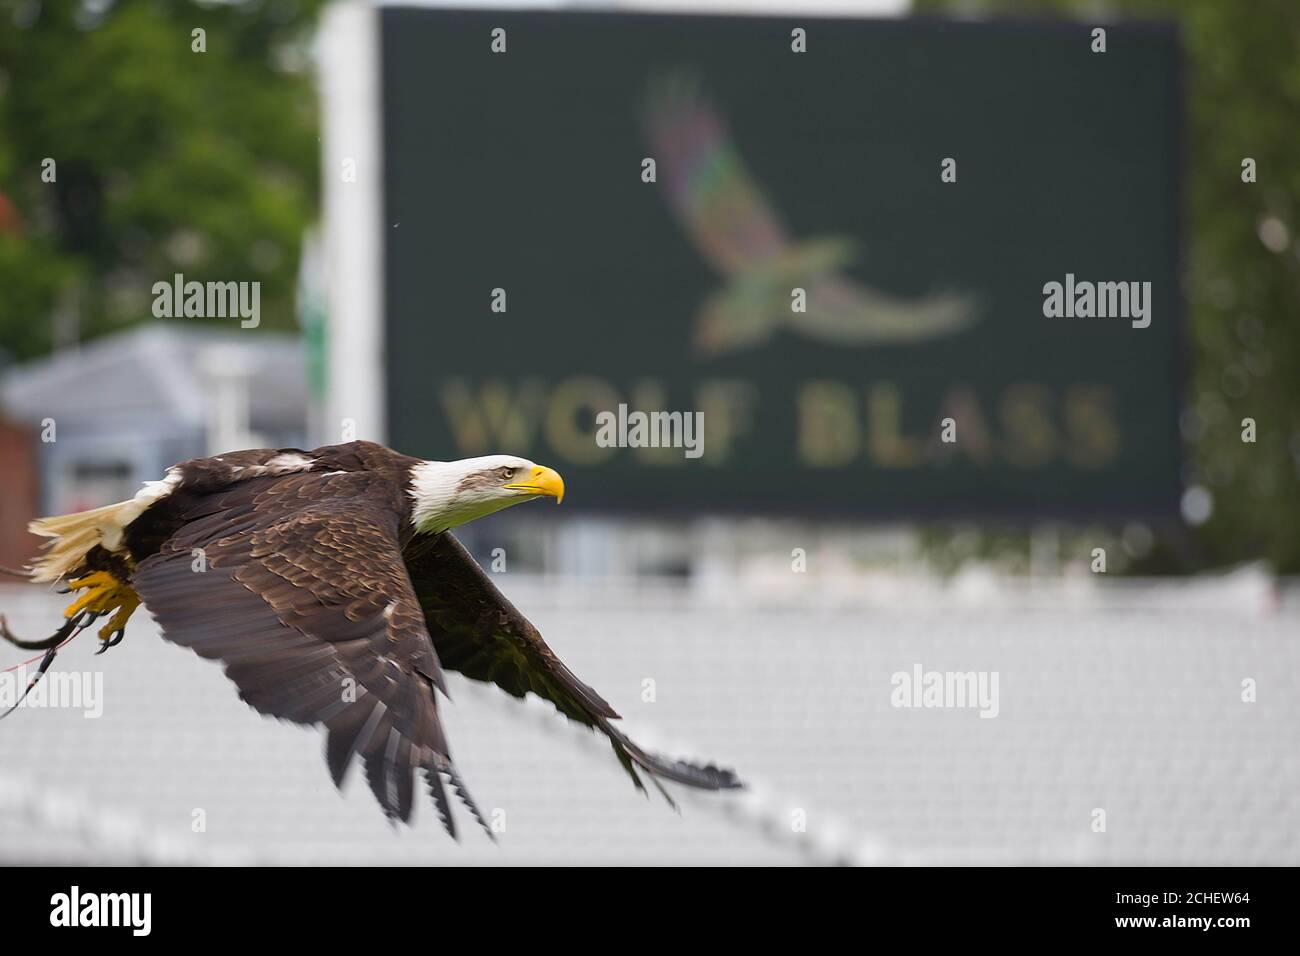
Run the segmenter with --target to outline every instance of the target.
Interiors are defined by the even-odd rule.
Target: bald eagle
[[[603,733],[639,790],[642,770],[671,802],[659,778],[711,791],[741,786],[733,771],[658,756],[642,750],[612,723],[620,715],[566,667],[451,533],[452,528],[524,501],[564,495],[563,479],[553,470],[518,457],[499,455],[446,462],[410,458],[368,441],[303,450],[252,449],[180,463],[127,501],[80,513],[36,520],[30,530],[52,540],[24,574],[35,582],[64,582],[75,596],[57,633],[43,641],[22,641],[3,627],[3,636],[22,647],[46,650],[42,674],[60,646],[101,617],[101,652],[121,641],[131,613],[143,602],[168,640],[223,663],[242,699],[264,715],[326,728],[325,760],[337,786],[355,757],[360,757],[371,790],[390,820],[410,820],[416,770],[422,770],[442,824],[456,836],[443,778],[475,819],[491,834],[456,770],[439,718],[434,689],[446,694],[444,671],[491,683],[519,698],[530,692],[552,703],[564,716]]]

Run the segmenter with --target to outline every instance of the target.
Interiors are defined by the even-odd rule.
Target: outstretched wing
[[[440,775],[445,773],[480,822],[453,768],[435,704],[434,687],[443,684],[441,671],[400,553],[398,518],[385,483],[374,474],[337,472],[254,478],[178,503],[180,525],[158,552],[139,563],[131,582],[169,640],[224,663],[242,698],[261,713],[303,724],[323,724],[328,730],[326,758],[335,783],[340,784],[354,755],[361,757],[371,789],[389,818],[410,819],[415,769],[422,768],[445,827],[456,835]]]
[[[694,787],[713,790],[740,787],[740,783],[733,771],[662,757],[645,752],[610,722],[619,716],[591,687],[579,680],[549,648],[535,627],[507,600],[453,535],[447,533],[418,539],[406,547],[407,567],[442,666],[476,680],[494,683],[517,698],[531,692],[548,701],[568,718],[599,730],[610,739],[612,748],[638,788],[645,790],[636,769],[641,768],[655,778],[663,778]]]
[[[770,203],[748,173],[721,119],[690,76],[680,73],[664,76],[650,90],[645,126],[671,207],[704,258],[716,269],[728,275],[762,266],[778,257],[789,241]]]

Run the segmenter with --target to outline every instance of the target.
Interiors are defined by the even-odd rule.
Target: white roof
[[[205,419],[204,403],[210,399],[200,370],[203,355],[218,348],[245,368],[250,378],[251,417],[254,422],[301,427],[308,402],[305,361],[300,340],[293,335],[252,330],[211,328],[195,324],[153,322],[9,369],[0,380],[0,402],[10,417],[35,424],[48,417],[62,423],[108,419],[128,419],[136,423],[166,419],[200,427]]]

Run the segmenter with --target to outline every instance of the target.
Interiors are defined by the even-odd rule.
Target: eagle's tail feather
[[[134,502],[127,500],[84,511],[35,519],[29,523],[28,529],[32,534],[52,539],[46,546],[46,551],[32,563],[30,577],[37,582],[49,582],[57,580],[77,568],[91,549],[100,543],[104,528],[109,527],[121,528],[138,515],[124,511]]]
[[[60,537],[67,536],[88,527],[95,527],[111,516],[130,501],[122,501],[83,511],[34,519],[28,524],[31,533],[44,537]]]

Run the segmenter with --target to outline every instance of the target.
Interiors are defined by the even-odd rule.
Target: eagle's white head
[[[493,455],[447,462],[424,461],[412,467],[409,491],[415,502],[411,519],[420,532],[441,532],[519,503],[543,496],[563,500],[564,482],[556,471],[523,458],[505,455]]]

